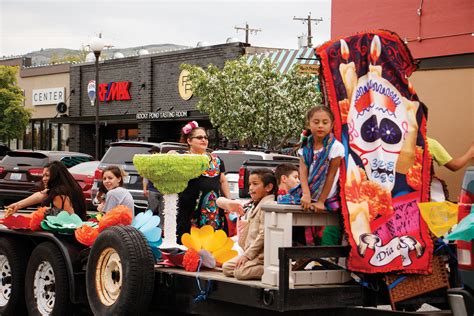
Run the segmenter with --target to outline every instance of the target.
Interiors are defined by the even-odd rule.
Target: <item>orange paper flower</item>
[[[420,146],[416,146],[416,152],[414,165],[408,170],[406,176],[406,180],[409,186],[413,188],[415,190],[421,190],[422,180],[422,166],[423,154],[423,150]]]
[[[81,227],[75,230],[75,236],[77,241],[84,245],[88,246],[92,246],[98,236],[99,232],[100,231],[96,228],[91,227],[87,225],[82,225]]]
[[[99,222],[99,233],[103,230],[108,227],[118,225],[131,225],[132,221],[132,211],[127,207],[122,205],[118,205],[118,206],[114,208],[108,212],[103,216]]]
[[[42,230],[41,225],[41,223],[45,216],[45,212],[46,212],[48,208],[46,207],[41,207],[39,208],[31,214],[30,227],[31,230],[34,231],[38,231]]]

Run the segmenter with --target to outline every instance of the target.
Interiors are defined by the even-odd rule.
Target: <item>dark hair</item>
[[[291,163],[283,163],[279,165],[278,165],[275,170],[275,175],[278,186],[281,182],[281,177],[284,176],[290,176],[290,174],[296,171],[299,172],[299,170],[297,166]]]
[[[264,168],[259,168],[252,170],[249,175],[257,175],[263,183],[265,187],[266,186],[270,184],[274,185],[273,186],[272,190],[268,193],[273,194],[275,194],[277,190],[277,182],[275,176],[275,175],[271,170]]]
[[[334,115],[330,108],[324,105],[318,105],[309,109],[306,115],[306,126],[309,126],[309,123],[313,115],[317,112],[326,112],[328,115],[332,123],[335,120]],[[300,147],[302,147],[306,146],[307,142],[307,138],[310,134],[311,136],[311,131],[308,129],[306,129],[305,132],[307,136],[307,137],[306,138],[301,141]]]
[[[46,199],[41,203],[45,206],[48,206],[52,204],[55,197],[58,196],[67,196],[70,200],[75,213],[82,219],[86,221],[86,206],[84,194],[81,188],[63,163],[58,161],[54,161],[45,166],[49,171],[50,175],[47,185],[48,189]]]
[[[109,166],[102,170],[104,171],[102,173],[104,176],[105,172],[111,172],[115,177],[120,178],[120,182],[119,183],[120,186],[123,186],[123,178],[125,175],[121,168],[120,168],[117,166],[111,165],[113,166]]]
[[[189,148],[189,143],[186,141],[191,138],[196,134],[197,130],[201,130],[205,132],[207,136],[207,132],[205,128],[203,127],[195,127],[197,128],[193,128],[188,134],[184,134],[181,128],[181,133],[180,142],[186,144]]]

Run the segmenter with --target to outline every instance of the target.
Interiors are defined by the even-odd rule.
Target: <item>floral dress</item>
[[[179,194],[178,201],[177,234],[179,243],[183,233],[190,232],[191,226],[201,227],[205,225],[210,225],[216,229],[222,229],[227,232],[227,223],[224,211],[217,206],[216,201],[221,194],[220,174],[225,171],[224,163],[216,156],[208,154],[209,158],[209,168],[206,170],[197,178],[190,180],[187,187],[183,192]]]

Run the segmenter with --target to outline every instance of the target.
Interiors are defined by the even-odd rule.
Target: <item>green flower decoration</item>
[[[179,154],[155,154],[151,155],[134,155],[133,162],[140,175],[152,181],[155,187],[163,194],[172,194],[182,192],[187,186],[189,180],[199,177],[209,166],[209,157],[205,155]]]
[[[62,211],[56,216],[47,216],[41,223],[41,228],[44,230],[56,232],[66,234],[73,234],[75,230],[85,224],[93,227],[97,226],[97,223],[89,222],[83,222],[79,216],[75,214],[70,214],[66,211]]]

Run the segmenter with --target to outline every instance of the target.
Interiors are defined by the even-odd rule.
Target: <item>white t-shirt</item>
[[[345,150],[343,145],[337,140],[335,140],[334,143],[331,148],[328,158],[331,160],[335,158],[339,157],[343,158],[345,155]],[[339,175],[339,169],[338,169],[335,175],[335,177],[329,194],[327,198],[327,199],[331,198],[336,195],[338,183]],[[303,149],[301,147],[298,151],[298,156],[302,157],[303,153]],[[311,174],[313,167],[314,166],[311,166],[307,174]],[[314,151],[314,153],[318,153],[322,151],[323,148]]]

